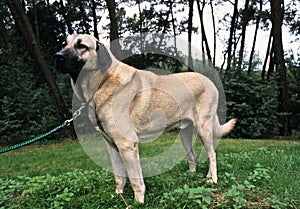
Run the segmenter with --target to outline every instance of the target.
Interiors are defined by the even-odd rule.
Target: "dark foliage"
[[[17,143],[39,135],[60,124],[56,105],[45,83],[45,79],[37,68],[15,23],[7,6],[3,0],[0,4],[0,21],[1,25],[0,48],[0,136],[1,134],[0,145]],[[290,123],[293,130],[299,131],[300,123],[300,87],[299,83],[300,77],[299,61],[292,57],[286,62],[287,70],[287,78],[289,102],[289,112],[278,114],[278,79],[274,70],[273,77],[267,81],[261,82],[259,67],[253,68],[249,74],[234,67],[227,72],[225,77],[221,75],[226,95],[227,105],[227,118],[239,118],[236,127],[230,136],[244,138],[263,138],[279,136],[279,130],[282,126],[282,116],[287,113],[290,117]],[[91,25],[98,22],[106,9],[105,1],[93,1],[66,1],[63,9],[59,1],[23,1],[26,12],[35,32],[50,69],[54,72],[57,83],[71,115],[72,90],[71,90],[68,77],[56,72],[53,58],[53,54],[60,48],[60,44],[70,31],[91,33],[95,31]],[[169,38],[174,34],[178,35],[187,31],[187,17],[180,19],[184,11],[188,11],[188,6],[186,1],[165,2],[161,1],[147,1],[151,6],[143,8],[133,16],[129,14],[121,7],[116,7],[119,34],[122,39],[128,34],[138,34],[146,32],[159,34],[163,32],[167,35],[161,38]],[[173,57],[181,56],[182,62],[164,55],[150,54],[141,54],[128,57],[123,61],[142,69],[149,68],[157,68],[167,70],[173,73],[187,71],[186,62],[187,58],[183,56],[173,49],[168,49],[159,36],[154,46],[159,46],[174,55]],[[285,12],[285,24],[291,21],[290,29],[296,36],[299,28],[298,13],[293,4],[289,3]],[[134,51],[133,49],[141,44],[140,40],[135,41],[125,39],[121,46],[124,52]],[[255,14],[260,16],[264,29],[268,29],[270,22],[269,11]],[[92,2],[96,5],[97,18],[92,18]],[[108,34],[109,24],[98,33]],[[246,69],[248,62],[244,56],[242,66]],[[155,9],[158,4],[165,4],[165,9]],[[52,138],[63,137],[63,131]],[[236,54],[230,57],[233,61]],[[260,61],[254,58],[253,63]],[[126,3],[132,6],[136,3]],[[229,19],[228,13],[224,15]],[[194,44],[201,44],[200,41]]]
[[[237,125],[231,134],[232,137],[253,138],[251,139],[260,138],[268,138],[278,134],[278,130],[280,126],[279,120],[279,115],[277,111],[277,90],[275,81],[263,82],[254,77],[249,77],[246,72],[242,72],[238,73],[234,73],[226,76],[223,80],[226,96],[228,113],[228,118],[238,118],[238,122]]]
[[[45,82],[26,52],[22,55],[18,51],[11,48],[9,52],[2,53],[2,57],[5,62],[1,64],[0,69],[1,74],[0,81],[1,85],[0,90],[0,112],[1,116],[0,123],[0,131],[1,139],[0,144],[9,144],[21,142],[37,136],[46,132],[61,123],[57,111],[54,101]],[[69,104],[71,103],[70,92],[72,91],[69,86],[69,79],[62,77],[56,80],[60,83],[60,88],[64,94]],[[52,138],[62,137],[63,131],[58,135],[53,135]]]

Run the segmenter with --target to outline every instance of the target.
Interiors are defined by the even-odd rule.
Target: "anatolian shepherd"
[[[196,166],[196,159],[192,143],[192,137],[194,128],[198,131],[208,155],[209,161],[209,170],[207,175],[213,183],[217,183],[217,173],[216,156],[214,148],[214,138],[221,137],[230,132],[236,123],[235,118],[220,126],[218,117],[216,113],[218,104],[218,92],[214,84],[206,77],[198,73],[191,72],[166,75],[157,75],[147,71],[139,70],[123,63],[115,58],[105,46],[92,36],[83,34],[69,36],[60,51],[55,54],[57,62],[57,68],[64,73],[69,73],[73,83],[77,81],[79,88],[75,88],[75,94],[84,101],[89,101],[92,97],[96,116],[101,128],[109,137],[108,146],[116,183],[116,193],[122,193],[126,182],[126,169],[137,202],[144,203],[145,188],[139,156],[138,145],[140,141],[150,138],[166,129],[176,127],[180,128],[180,137],[186,151],[190,170],[195,172]],[[79,73],[85,71],[82,79],[78,80]]]

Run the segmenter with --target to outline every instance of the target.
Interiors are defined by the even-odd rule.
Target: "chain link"
[[[87,103],[82,103],[79,109],[77,110],[73,113],[73,117],[69,119],[64,122],[64,126],[70,126],[73,121],[78,117],[80,116],[83,110],[87,107]]]

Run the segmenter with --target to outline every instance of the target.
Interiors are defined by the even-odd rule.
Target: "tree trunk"
[[[174,43],[175,57],[178,57],[177,43],[176,36],[176,28],[174,15],[172,7],[170,8],[171,10],[171,17],[172,27],[173,33]],[[176,64],[175,68],[174,73],[179,73],[180,71],[182,66],[180,61],[176,59]],[[171,3],[170,5],[172,5]]]
[[[26,11],[26,4],[25,0],[21,0],[21,4],[24,11]]]
[[[220,73],[221,74],[222,74],[224,70],[225,63],[226,61],[227,52],[226,50],[224,54],[223,55],[223,59],[224,57],[223,62],[221,66]],[[224,72],[224,74],[225,74],[225,73]]]
[[[274,41],[272,42],[272,46],[271,48],[269,58],[270,56],[269,61],[269,66],[267,74],[267,80],[269,81],[272,74],[273,74],[275,66],[275,62],[274,49]]]
[[[191,46],[192,40],[192,36],[193,20],[193,6],[194,0],[189,0],[189,9],[188,26],[188,71],[192,72],[193,70],[193,66],[192,51]]]
[[[67,110],[64,102],[50,70],[49,69],[40,49],[40,47],[37,42],[34,32],[28,18],[25,13],[19,1],[17,0],[6,0],[7,4],[8,5],[17,24],[25,39],[31,53],[38,67],[41,71],[43,75],[46,80],[50,90],[53,96],[57,106],[59,115],[61,116],[61,120],[64,121],[67,119]],[[75,132],[70,131],[68,128],[66,132],[69,137],[75,138]]]
[[[139,13],[139,31],[140,35],[139,40],[140,38],[139,43],[141,52],[145,51],[144,50],[144,46],[143,42],[144,44],[143,31],[143,19],[141,7],[141,3],[140,0],[137,0]],[[143,60],[145,60],[145,55],[143,52],[142,55]]]
[[[1,44],[0,46],[4,49],[8,50],[6,49],[8,49],[10,44],[9,39],[9,37],[5,26],[4,17],[1,11],[0,12],[0,36],[2,41],[0,42]]]
[[[217,37],[215,36],[217,36],[216,27],[215,21],[214,10],[213,4],[212,2],[214,1],[210,0],[210,4],[212,16],[213,30],[213,35],[214,33],[213,38],[213,66],[215,66],[216,62],[216,41]]]
[[[231,21],[230,33],[228,41],[227,58],[227,66],[225,74],[226,73],[231,69],[232,56],[235,56],[232,54],[232,50],[234,35],[236,28],[236,21],[238,13],[238,0],[235,0],[234,4],[233,15]]]
[[[93,21],[94,33],[94,37],[97,39],[99,39],[99,34],[97,26],[98,22],[96,11],[97,7],[97,5],[95,1],[96,0],[91,0],[91,5],[92,11]]]
[[[236,68],[237,64],[237,60],[238,61],[236,57],[235,57],[238,46],[239,41],[241,37],[241,36],[240,34],[237,38],[236,36],[236,32],[235,30],[233,37],[233,47],[232,56],[233,58],[231,66],[233,66],[233,68]]]
[[[242,67],[244,52],[245,45],[246,31],[249,20],[249,4],[249,0],[246,0],[245,3],[245,7],[242,13],[242,26],[241,39],[241,43],[239,53],[238,65],[238,69],[241,70],[242,68]]]
[[[148,57],[144,52],[143,54],[145,48],[145,44],[143,30],[143,22],[144,22],[141,6],[141,0],[137,0],[139,15],[139,25],[138,29],[139,33],[139,43],[140,51],[142,52],[141,55],[141,60],[143,64],[142,65],[141,64],[142,68],[146,68],[148,66],[146,66],[148,62],[148,60],[147,62]]]
[[[33,10],[34,24],[35,34],[38,46],[39,44],[40,46],[40,40],[39,27],[38,16],[37,12],[38,8],[37,9],[36,1],[34,0],[33,3]]]
[[[280,134],[284,136],[286,136],[291,135],[289,115],[288,117],[289,109],[288,102],[289,100],[288,95],[288,91],[286,75],[286,68],[285,64],[283,47],[282,40],[282,34],[283,12],[283,8],[281,8],[281,1],[277,0],[272,0],[274,1],[270,1],[271,7],[271,17],[273,32],[273,41],[275,61],[276,65],[276,69],[279,75],[279,112],[283,114],[283,126],[280,130]]]
[[[107,5],[109,13],[110,23],[110,39],[111,45],[110,47],[112,52],[116,58],[120,58],[122,53],[120,44],[119,39],[118,27],[116,13],[116,5],[115,0],[106,0]]]
[[[197,4],[199,15],[201,28],[202,40],[202,47],[204,47],[205,45],[206,54],[209,60],[209,61],[213,61],[212,60],[210,49],[208,43],[206,34],[204,25],[203,16],[203,11],[206,4],[205,0],[202,3],[202,9],[200,5],[200,0],[197,0]],[[203,53],[205,53],[204,50]]]
[[[253,70],[252,68],[253,60],[255,49],[255,48],[257,37],[259,27],[260,19],[260,14],[258,14],[262,12],[262,8],[263,4],[262,0],[259,1],[260,7],[259,12],[258,12],[256,20],[255,32],[254,35],[252,47],[250,54],[248,70],[248,75],[251,75],[252,70]]]
[[[272,29],[271,29],[268,42],[266,54],[263,65],[262,69],[261,78],[263,80],[265,79],[265,75],[267,63],[269,56],[270,54],[271,56],[270,48],[271,50],[272,40]]]

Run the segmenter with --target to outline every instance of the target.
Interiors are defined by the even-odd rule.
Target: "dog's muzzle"
[[[61,51],[58,52],[54,55],[56,60],[56,66],[57,70],[61,71],[63,73],[68,73],[68,69],[67,69],[68,67],[66,65],[67,56],[65,52]]]
[[[65,50],[60,50],[62,51],[59,51],[54,55],[56,59],[56,69],[62,73],[65,74],[70,74],[71,78],[72,76],[73,81],[76,81],[81,70],[85,63],[84,61],[79,59],[79,57]]]
[[[57,61],[62,61],[62,62],[66,60],[67,57],[65,52],[61,51],[59,51],[54,55]]]

